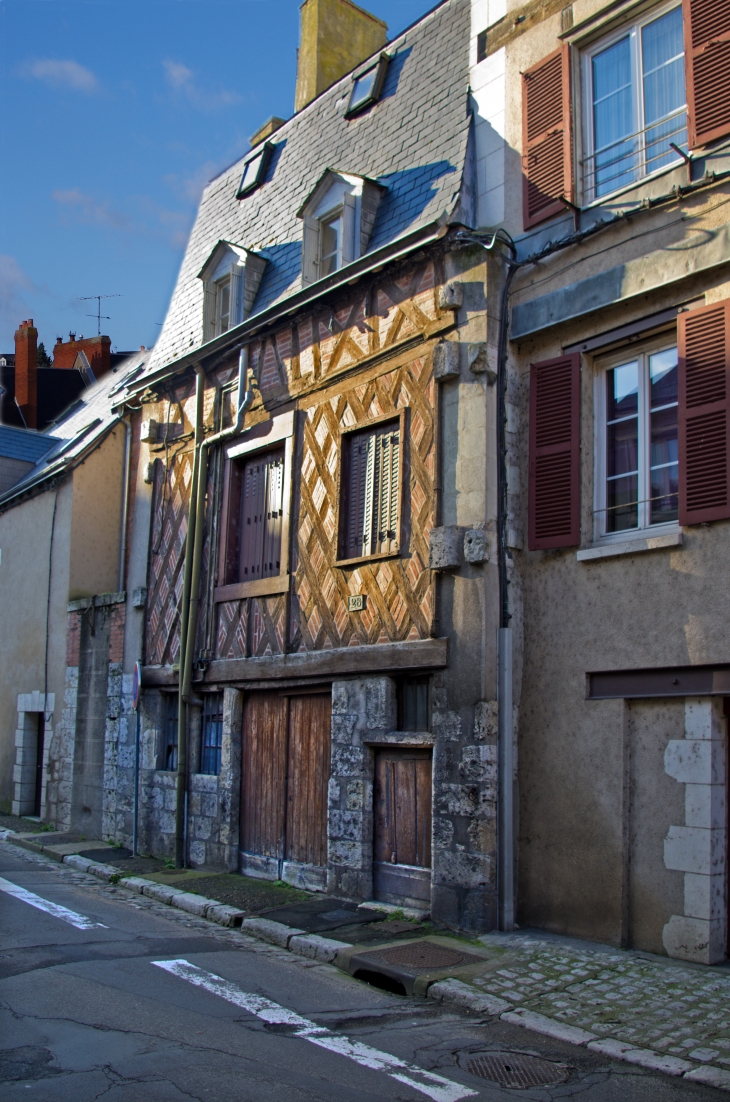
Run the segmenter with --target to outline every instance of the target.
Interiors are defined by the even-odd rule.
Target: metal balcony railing
[[[580,162],[582,202],[588,203],[630,184],[679,159],[679,155],[670,143],[681,146],[687,143],[686,108],[682,107],[668,116],[633,134],[628,135],[597,150]]]

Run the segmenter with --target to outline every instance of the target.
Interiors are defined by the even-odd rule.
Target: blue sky
[[[110,319],[101,324],[117,350],[153,345],[163,320],[203,183],[247,151],[249,137],[270,115],[291,116],[293,108],[299,13],[299,0],[0,0],[0,352],[13,350],[13,333],[21,320],[32,316],[49,351],[57,335],[96,333],[95,302],[80,302],[81,295],[117,294],[101,304]],[[429,0],[373,0],[363,5],[388,23],[390,38],[433,6]]]

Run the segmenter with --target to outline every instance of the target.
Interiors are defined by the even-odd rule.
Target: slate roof
[[[36,442],[35,466],[0,497],[0,507],[9,503],[11,499],[65,472],[101,441],[119,420],[117,409],[127,395],[127,388],[141,372],[150,353],[143,351],[133,354],[113,372],[108,373],[100,380],[84,390],[80,397],[52,427],[52,433],[28,433]],[[0,454],[8,454],[2,450],[5,434],[28,432],[4,426],[0,428]]]
[[[327,167],[377,180],[386,187],[367,250],[368,254],[451,213],[458,201],[465,164],[469,124],[468,108],[470,0],[446,0],[386,46],[391,57],[380,100],[369,110],[347,121],[345,115],[352,79],[347,75],[290,119],[271,136],[273,150],[263,185],[241,200],[235,199],[247,154],[209,183],[204,192],[162,331],[145,370],[154,373],[202,344],[203,286],[197,276],[218,239],[226,239],[260,253],[268,259],[251,316],[258,314],[301,289],[301,247],[303,224],[295,215]]]
[[[55,437],[42,434],[22,428],[0,425],[0,456],[30,462],[35,463],[53,447],[56,441]]]

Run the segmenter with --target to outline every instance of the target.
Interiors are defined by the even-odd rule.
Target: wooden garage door
[[[245,854],[271,860],[262,862],[260,868],[272,876],[281,874],[281,861],[287,861],[323,867],[326,863],[326,799],[330,768],[330,724],[331,698],[329,693],[292,695],[276,693],[249,693],[244,701],[240,848]]]
[[[431,833],[431,751],[418,749],[384,749],[376,752],[374,798],[374,876],[376,897],[391,902],[430,899]]]

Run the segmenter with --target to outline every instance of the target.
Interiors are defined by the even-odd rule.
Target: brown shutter
[[[683,0],[689,143],[690,148],[698,147],[730,133],[730,0]]]
[[[679,523],[684,525],[730,518],[730,299],[718,303],[680,314],[678,320],[679,394]]]
[[[523,119],[523,218],[525,230],[565,210],[565,199],[573,202],[573,189],[569,47],[565,44],[523,74],[522,97]]]
[[[219,585],[227,585],[238,581],[241,491],[242,465],[235,460],[227,459],[224,468],[223,492],[222,497],[223,504],[219,552]]]
[[[530,550],[573,546],[579,544],[580,534],[580,358],[578,353],[531,365],[530,395],[529,444],[528,544]]]

